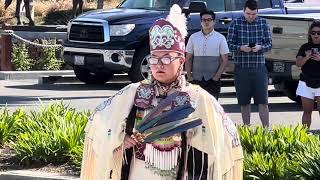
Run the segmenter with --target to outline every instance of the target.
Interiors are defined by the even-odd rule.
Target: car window
[[[229,5],[228,6],[227,10],[233,11],[234,10],[242,10],[245,4],[245,2],[248,0],[228,0]],[[259,9],[272,8],[272,5],[271,0],[257,0],[258,2],[258,7]]]
[[[120,7],[134,9],[170,9],[170,8],[172,5],[172,0],[125,0],[120,6]]]
[[[122,3],[119,7],[125,8],[140,9],[153,9],[157,10],[158,9],[165,9],[169,10],[170,8],[173,4],[177,4],[181,6],[182,7],[188,7],[192,1],[200,1],[198,0],[126,0],[122,2]],[[225,11],[225,5],[224,1],[226,0],[199,0],[206,2],[208,9],[216,12],[217,11]]]
[[[225,11],[225,5],[224,1],[226,0],[204,0],[202,1],[206,2],[207,6],[207,9],[210,10],[215,11],[213,12],[220,11]],[[198,0],[190,0],[193,1],[200,1]]]
[[[181,6],[182,7],[188,7],[192,1],[200,1],[198,0],[126,0],[119,6],[124,8],[139,9],[168,9],[168,11],[173,4],[177,4]],[[207,5],[208,9],[216,12],[217,11],[225,11],[225,5],[224,1],[226,0],[201,0],[207,3]]]

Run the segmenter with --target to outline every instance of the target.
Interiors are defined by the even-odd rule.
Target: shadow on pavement
[[[4,104],[3,105],[7,104],[8,108],[10,106],[16,106],[16,104],[27,105],[35,105],[32,103],[37,102],[39,102],[39,97],[41,101],[46,101],[46,103],[51,100],[55,101],[56,99],[57,101],[64,100],[73,100],[86,99],[105,98],[110,97],[108,96],[90,96],[72,97],[48,97],[30,96],[25,97],[17,96],[0,96],[0,104]],[[31,103],[33,104],[30,104]]]
[[[300,104],[293,102],[291,103],[269,103],[269,111],[272,112],[289,112],[302,111],[302,108]],[[240,113],[240,106],[236,104],[226,104],[221,106],[224,108],[225,112],[230,113]],[[258,106],[256,105],[251,105],[251,108],[252,112],[258,112]]]
[[[5,88],[19,89],[36,90],[54,90],[73,91],[77,90],[77,91],[96,90],[119,90],[129,84],[130,83],[121,83],[111,82],[103,85],[98,85],[78,84],[47,84],[41,85],[37,84],[31,85],[21,85],[5,86]]]
[[[284,93],[279,91],[274,90],[269,90],[268,93],[269,97],[282,97],[286,95],[282,94]],[[221,92],[220,96],[218,97],[221,98],[235,98],[236,96],[236,92]]]

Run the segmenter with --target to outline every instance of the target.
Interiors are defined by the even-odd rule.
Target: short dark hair
[[[201,19],[203,15],[211,15],[213,20],[215,20],[215,13],[214,12],[210,10],[205,10],[207,11],[203,11],[200,13],[200,17]]]
[[[244,7],[244,11],[247,7],[248,8],[251,10],[255,10],[258,9],[258,5],[256,0],[247,0]]]

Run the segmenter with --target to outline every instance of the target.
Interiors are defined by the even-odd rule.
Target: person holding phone
[[[256,44],[254,43],[249,43],[248,47],[252,48],[256,46]]]
[[[319,54],[320,46],[320,21],[318,20],[312,23],[309,28],[308,37],[308,42],[302,45],[299,50],[297,56],[296,65],[301,68],[300,78],[296,94],[301,97],[303,109],[302,123],[308,127],[310,127],[311,123],[311,118],[312,112],[314,108],[314,100],[318,101],[317,102],[317,108],[320,112],[320,70],[319,72],[320,66],[320,52]]]
[[[265,60],[264,53],[272,49],[272,39],[270,29],[266,20],[258,16],[258,8],[257,1],[253,0],[249,0],[245,2],[244,11],[244,15],[241,17],[233,21],[230,26],[228,32],[227,40],[229,48],[233,55],[235,65],[234,76],[236,92],[238,103],[241,107],[241,111],[244,124],[250,124],[251,105],[250,105],[252,96],[255,104],[258,104],[259,114],[261,120],[264,127],[269,127],[268,91],[268,79],[267,70],[265,64]]]

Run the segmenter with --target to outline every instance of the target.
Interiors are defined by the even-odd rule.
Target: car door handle
[[[226,18],[223,18],[219,19],[219,23],[220,22],[223,24],[227,24],[233,21],[232,20],[231,18],[224,17]]]

